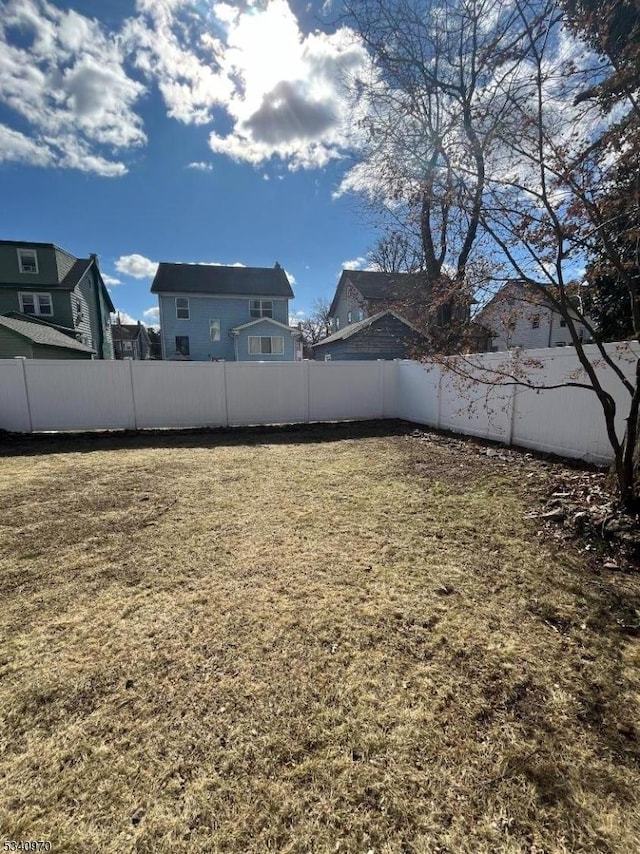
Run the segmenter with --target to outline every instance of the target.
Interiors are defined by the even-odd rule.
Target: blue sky
[[[378,235],[364,221],[355,197],[338,191],[352,164],[349,131],[354,124],[341,82],[366,66],[366,55],[350,30],[321,24],[328,11],[291,0],[218,4],[212,0],[151,0],[96,2],[92,0],[0,0],[0,178],[4,203],[0,211],[0,236],[4,239],[51,241],[80,256],[96,252],[117,308],[133,318],[153,323],[155,300],[149,290],[155,263],[162,260],[272,266],[277,260],[291,275],[296,296],[291,313],[308,313],[317,297],[331,298],[341,269],[348,261],[357,266]]]

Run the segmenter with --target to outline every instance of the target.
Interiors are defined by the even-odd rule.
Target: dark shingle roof
[[[333,313],[342,286],[347,280],[355,287],[365,300],[406,300],[415,295],[417,289],[425,287],[425,275],[415,273],[390,273],[377,271],[355,270],[343,269],[329,312]]]
[[[91,353],[97,352],[90,347],[79,342],[51,327],[16,319],[12,317],[0,316],[0,326],[4,327],[37,344],[57,347]]]
[[[160,262],[151,287],[151,293],[163,293],[170,292],[221,295],[256,296],[293,298],[293,293],[285,272],[281,267],[267,268],[235,267],[191,264],[179,264]]]
[[[80,258],[75,261],[73,265],[60,284],[60,287],[64,288],[73,289],[81,279],[89,267],[93,263],[93,259],[87,258]]]
[[[136,324],[123,324],[113,323],[111,328],[113,340],[128,340],[133,341],[138,337],[141,327]]]
[[[393,311],[387,310],[376,314],[364,320],[349,325],[312,345],[313,347],[320,346],[340,340],[344,340],[349,338],[372,325],[385,316],[390,315],[394,317],[409,328],[411,328],[419,334],[422,334],[416,327],[407,320]]]

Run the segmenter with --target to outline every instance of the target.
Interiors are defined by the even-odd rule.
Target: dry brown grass
[[[617,608],[637,605],[637,577],[598,573],[575,550],[558,552],[540,539],[529,519],[521,468],[506,468],[446,441],[422,442],[405,435],[346,438],[320,431],[316,439],[287,434],[231,440],[195,435],[143,441],[103,440],[39,444],[32,454],[0,459],[0,826],[5,839],[51,839],[54,851],[369,852],[381,853],[630,852],[640,851],[640,772],[638,760],[639,641],[622,630]],[[552,466],[529,462],[537,484],[549,476]]]

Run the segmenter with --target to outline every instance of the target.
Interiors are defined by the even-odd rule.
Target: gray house
[[[351,360],[398,359],[410,358],[414,350],[423,349],[425,344],[423,335],[409,321],[389,309],[374,315],[359,322],[351,324],[313,345],[314,359],[327,361],[334,360]]]
[[[80,259],[52,243],[1,240],[0,245],[0,314],[28,322],[35,319],[82,344],[100,359],[113,359],[113,349],[109,314],[115,310],[99,270],[96,255]],[[5,348],[11,340],[18,340],[14,337],[5,339]],[[75,352],[82,352],[77,348],[70,348]]]
[[[122,324],[118,318],[112,325],[112,331],[115,359],[124,359],[144,360],[152,358],[150,337],[145,326],[139,321],[135,324]]]
[[[162,354],[163,359],[183,359],[213,361],[293,361],[301,357],[300,330],[288,326],[289,299],[293,298],[293,292],[284,270],[277,264],[272,268],[258,268],[166,263],[159,263],[150,291],[158,295]]]

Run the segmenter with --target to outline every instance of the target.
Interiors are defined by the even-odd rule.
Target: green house
[[[110,317],[115,309],[101,275],[95,255],[80,259],[52,243],[0,240],[0,316],[31,325],[18,329],[5,323],[0,324],[0,359],[23,355],[32,358],[86,358],[92,354],[99,359],[114,359]],[[26,345],[25,332],[39,339],[48,337],[41,331],[32,331],[31,326],[50,329],[49,340],[56,339],[58,355],[46,355],[49,344],[31,339],[31,345]],[[62,346],[65,337],[84,346],[82,348]],[[58,332],[63,338],[59,339],[52,332]]]

